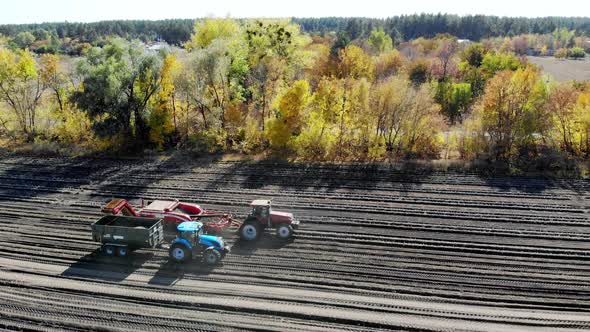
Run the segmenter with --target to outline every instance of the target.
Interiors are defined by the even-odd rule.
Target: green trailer
[[[92,224],[92,236],[94,241],[102,243],[102,251],[106,254],[112,256],[117,255],[123,257],[127,256],[133,250],[144,248],[155,248],[160,246],[164,240],[164,233],[162,220],[155,218],[131,217],[123,216],[107,215]]]

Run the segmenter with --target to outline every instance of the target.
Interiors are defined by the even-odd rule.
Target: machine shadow
[[[292,162],[269,159],[262,160],[234,162],[226,171],[211,181],[207,187],[211,189],[226,187],[228,183],[246,189],[266,189],[275,191],[279,190],[296,192],[301,190],[314,191],[318,193],[326,192],[363,190],[391,189],[404,193],[421,186],[435,173],[434,168],[421,163],[405,162],[396,164],[376,163],[349,163],[337,164]]]
[[[104,255],[99,247],[92,252],[79,258],[76,262],[70,265],[61,275],[65,277],[79,277],[97,279],[113,282],[120,282],[126,279],[154,257],[153,253],[144,251],[131,252],[128,257],[112,257]]]

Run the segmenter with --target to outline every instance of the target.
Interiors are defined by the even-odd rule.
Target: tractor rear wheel
[[[216,265],[221,259],[221,255],[219,251],[215,249],[209,249],[204,252],[203,257],[204,260],[206,264],[211,265]]]
[[[241,226],[240,230],[240,234],[241,238],[247,241],[252,241],[257,239],[259,235],[259,226],[254,223],[246,223]]]
[[[121,257],[126,257],[128,255],[129,251],[127,247],[118,247],[117,250],[117,255]]]
[[[178,263],[182,263],[190,259],[191,258],[191,254],[190,250],[183,245],[181,244],[175,244],[170,248],[169,253],[169,257],[174,261]]]
[[[283,224],[284,225],[279,225],[276,230],[276,236],[281,239],[284,240],[291,238],[291,237],[293,234],[293,229],[291,225]]]
[[[114,256],[116,251],[113,245],[107,245],[103,247],[103,249],[104,253],[109,256]]]

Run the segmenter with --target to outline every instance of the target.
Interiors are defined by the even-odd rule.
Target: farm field
[[[590,225],[588,215],[589,182],[582,180],[558,180],[539,177],[489,177],[473,173],[391,169],[387,166],[334,166],[232,161],[208,162],[173,158],[134,160],[7,157],[0,162],[0,328],[10,330],[84,330],[191,331],[196,330],[355,331],[408,330],[529,331],[590,330]],[[233,251],[214,269],[197,262],[183,265],[170,264],[165,250],[139,250],[127,259],[102,257],[91,238],[90,224],[100,216],[100,207],[113,196],[132,200],[177,198],[212,209],[233,212],[243,219],[253,198],[272,198],[275,208],[293,212],[302,223],[293,242],[281,243],[268,234],[255,244],[241,244],[236,235],[228,236]]]
[[[590,80],[590,60],[586,59],[579,60],[567,59],[559,59],[552,57],[544,57],[530,56],[527,57],[528,61],[540,67],[543,71],[551,76],[558,81],[572,81],[570,80],[585,81]]]

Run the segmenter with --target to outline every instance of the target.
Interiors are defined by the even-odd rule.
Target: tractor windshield
[[[259,216],[264,217],[268,216],[269,212],[269,208],[266,206],[256,206],[252,208],[251,214],[255,216]]]
[[[186,232],[181,232],[180,237],[186,239],[190,243],[194,243],[195,233],[191,231],[184,231]]]

